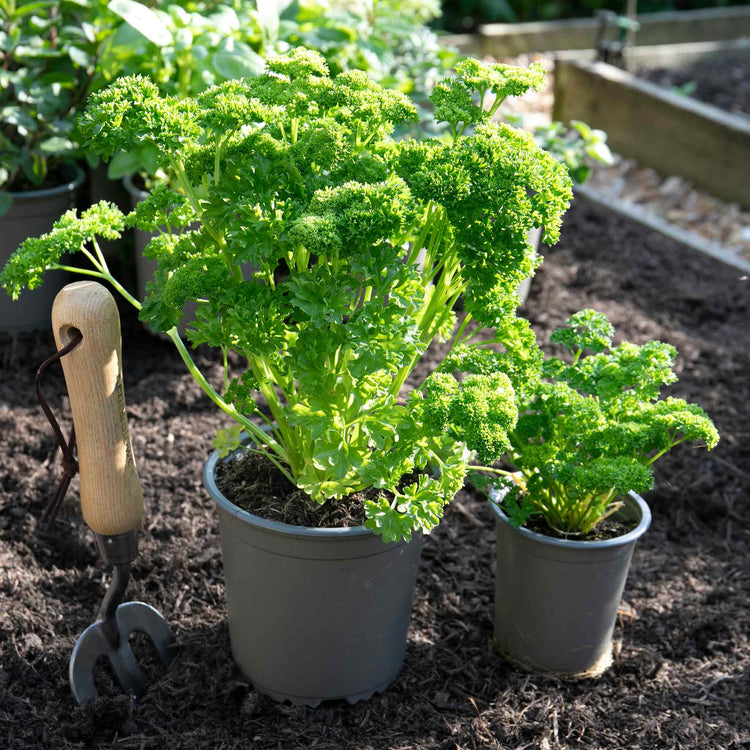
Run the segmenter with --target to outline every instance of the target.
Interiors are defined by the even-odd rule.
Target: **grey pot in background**
[[[543,231],[542,227],[537,227],[529,230],[527,238],[533,249],[536,256],[538,251]],[[517,292],[520,299],[520,305],[523,305],[526,301],[528,297],[533,276],[529,276],[520,283]]]
[[[54,223],[66,211],[75,206],[77,193],[84,181],[84,172],[74,165],[70,170],[69,180],[66,184],[53,188],[16,193],[12,194],[13,202],[9,210],[0,217],[0,268],[2,268],[21,243],[29,237],[36,237],[50,231]],[[15,333],[49,328],[52,304],[56,295],[69,280],[69,274],[59,271],[46,272],[42,287],[31,291],[25,290],[15,302],[2,290],[0,290],[0,330]]]
[[[594,677],[604,672],[612,662],[612,635],[635,544],[650,526],[651,514],[645,500],[631,492],[614,518],[636,521],[637,527],[622,537],[591,542],[557,539],[512,526],[507,517],[494,501],[490,503],[497,518],[497,552],[495,598],[495,646],[509,661],[528,670],[547,672],[566,678]],[[501,498],[495,490],[490,496],[493,501]]]
[[[136,297],[142,301],[145,296],[145,288],[147,283],[152,277],[158,266],[156,262],[143,256],[144,250],[155,234],[135,228],[133,231],[135,256],[136,286]],[[131,211],[140,202],[148,196],[148,192],[136,186],[131,175],[124,177],[122,183],[129,197]]]
[[[88,190],[90,205],[93,205],[103,200],[116,205],[126,215],[132,208],[129,194],[125,188],[122,180],[108,178],[108,164],[100,163],[96,167],[88,169]],[[108,240],[100,239],[99,243],[106,261],[110,266],[114,263],[119,263],[124,266],[128,265],[127,260],[129,256],[130,244],[127,237],[124,236],[118,240]]]
[[[415,536],[411,542],[387,544],[363,526],[344,528],[306,528],[270,521],[241,510],[222,495],[213,479],[219,456],[215,451],[204,466],[203,481],[219,512],[231,645],[234,659],[257,690],[279,701],[287,700],[295,704],[316,706],[325,699],[344,699],[353,703],[386,688],[397,676],[403,663],[415,584],[421,551],[421,536]]]
[[[130,210],[130,196],[121,179],[110,179],[108,175],[108,166],[104,163],[100,163],[95,167],[88,169],[89,198],[92,205],[103,200],[117,205],[121,211],[126,212]]]

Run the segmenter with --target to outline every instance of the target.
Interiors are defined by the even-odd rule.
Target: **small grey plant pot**
[[[411,542],[387,544],[363,526],[344,528],[305,528],[267,520],[238,508],[219,491],[214,480],[219,455],[215,451],[204,466],[203,483],[218,508],[232,654],[237,664],[259,693],[298,705],[316,706],[325,700],[345,699],[352,703],[369,698],[395,681],[403,663],[417,572],[421,553],[421,536],[415,536]]]
[[[36,237],[50,231],[54,223],[66,211],[74,207],[77,194],[85,179],[84,171],[72,165],[68,182],[54,188],[12,193],[13,202],[9,210],[0,217],[0,269],[5,265],[12,254],[24,240],[30,237]],[[69,274],[62,271],[48,271],[44,277],[44,283],[34,291],[25,290],[15,302],[4,291],[0,290],[0,330],[12,333],[48,329],[51,324],[51,309],[55,296],[69,280]]]
[[[612,635],[618,609],[636,542],[648,529],[651,519],[649,507],[639,495],[630,492],[614,518],[638,523],[633,530],[623,536],[599,541],[583,541],[556,539],[521,528],[514,528],[496,502],[502,497],[493,490],[491,505],[497,519],[497,547],[494,636],[496,648],[508,661],[529,671],[552,673],[567,680],[600,676],[612,664]]]
[[[529,230],[528,233],[527,238],[533,249],[535,254],[537,254],[541,241],[543,230],[541,227],[536,227]],[[533,275],[524,279],[519,285],[517,291],[520,301],[520,305],[524,305],[529,295],[533,276]]]

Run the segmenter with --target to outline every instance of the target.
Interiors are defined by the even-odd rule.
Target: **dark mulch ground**
[[[159,608],[172,624],[181,645],[175,662],[137,706],[124,697],[109,697],[85,708],[74,705],[67,683],[67,664],[75,639],[93,619],[107,579],[90,534],[81,523],[74,487],[53,530],[41,533],[37,521],[57,475],[55,444],[33,399],[33,369],[53,349],[50,335],[0,340],[0,451],[4,458],[0,479],[0,740],[2,748],[57,748],[111,746],[127,748],[569,748],[737,748],[750,741],[750,648],[748,644],[750,437],[750,322],[747,281],[733,271],[640,228],[581,205],[570,212],[561,244],[549,252],[532,289],[527,311],[542,338],[580,307],[591,306],[608,313],[621,336],[639,342],[658,336],[680,348],[678,394],[700,402],[716,420],[723,441],[713,453],[686,446],[660,461],[657,488],[648,495],[655,521],[636,552],[617,629],[615,666],[601,679],[570,683],[514,671],[492,652],[493,531],[490,511],[480,499],[461,492],[438,530],[426,540],[405,665],[399,680],[383,694],[354,706],[336,703],[313,709],[277,705],[256,695],[230,659],[216,516],[201,485],[200,471],[219,420],[169,347],[126,318],[124,353],[130,421],[147,501],[145,528],[130,594]],[[59,405],[63,392],[61,376],[50,378],[49,397]],[[219,363],[201,355],[201,362],[218,381]]]
[[[735,59],[718,56],[679,68],[640,68],[635,71],[636,75],[664,87],[681,91],[687,95],[732,113],[750,116],[750,59]]]

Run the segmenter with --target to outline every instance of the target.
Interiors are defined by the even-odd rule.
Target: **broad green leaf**
[[[601,163],[609,165],[613,164],[614,162],[613,156],[607,144],[603,142],[598,142],[590,145],[586,146],[585,151],[588,156]]]
[[[278,37],[280,13],[279,4],[278,0],[256,0],[257,13],[257,17],[263,33],[266,44],[273,44]]]
[[[109,9],[119,16],[140,33],[155,44],[161,47],[168,45],[172,42],[172,35],[154,11],[146,6],[133,0],[111,0],[108,5]]]
[[[227,51],[219,52],[215,54],[212,61],[214,69],[223,77],[227,79],[234,79],[246,77],[253,77],[262,73],[265,68],[265,59],[253,51],[249,48],[231,52]]]
[[[221,5],[216,11],[212,12],[208,19],[217,31],[224,34],[230,34],[241,29],[241,23],[234,9],[225,5]]]
[[[48,8],[59,4],[58,0],[42,0],[26,4],[21,2],[15,9],[15,16],[19,17],[33,13],[44,8]]]
[[[96,42],[96,30],[94,26],[90,23],[86,22],[81,22],[81,29],[87,40],[92,44]]]
[[[27,110],[19,106],[6,106],[0,110],[0,122],[15,125],[20,129],[23,129],[28,132],[34,132],[37,128],[37,122]]]
[[[219,457],[224,458],[241,446],[240,436],[243,430],[242,425],[237,424],[227,429],[219,429],[212,443],[212,447],[219,452]]]
[[[69,139],[59,136],[55,136],[46,139],[39,144],[39,150],[43,153],[49,155],[63,154],[74,149],[75,145]]]
[[[581,136],[585,140],[591,139],[593,135],[592,130],[589,125],[584,122],[576,120],[571,120],[570,124]]]
[[[6,213],[10,208],[13,202],[12,194],[8,191],[0,191],[0,216]]]
[[[91,58],[85,51],[77,47],[68,47],[68,53],[70,58],[77,66],[84,68],[88,68],[91,63]]]
[[[52,59],[64,57],[65,54],[62,50],[45,47],[32,46],[27,44],[20,44],[14,50],[16,59],[30,58],[33,59]]]
[[[63,85],[68,84],[71,88],[74,84],[74,80],[72,82],[70,73],[65,71],[53,71],[43,75],[37,79],[37,82],[46,87],[50,87],[54,84],[61,84]]]
[[[126,176],[137,172],[141,165],[141,161],[138,155],[134,152],[119,152],[110,160],[107,171],[107,175],[109,179],[114,180],[120,179]]]
[[[175,49],[179,52],[190,49],[193,43],[194,36],[192,30],[187,28],[181,28],[176,30],[174,39]]]

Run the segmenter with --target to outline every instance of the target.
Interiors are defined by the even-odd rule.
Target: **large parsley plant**
[[[382,88],[362,72],[349,71],[332,78],[320,54],[300,48],[268,62],[267,72],[257,78],[224,82],[193,98],[161,97],[155,85],[141,76],[124,78],[94,95],[79,127],[103,158],[145,147],[171,181],[157,188],[127,218],[104,202],[80,214],[66,213],[47,236],[25,242],[3,270],[1,282],[12,297],[39,284],[46,269],[59,267],[62,252],[80,253],[89,265],[74,270],[113,283],[154,329],[168,332],[194,377],[217,406],[236,420],[237,429],[221,432],[216,443],[226,453],[237,445],[240,430],[316,503],[371,487],[387,490],[393,499],[366,502],[367,526],[387,540],[409,538],[414,529],[429,533],[462,483],[472,451],[489,464],[505,450],[518,414],[510,378],[540,365],[528,323],[515,316],[517,286],[537,262],[526,239],[529,228],[544,225],[547,242],[556,241],[572,187],[565,168],[536,145],[531,135],[489,120],[503,98],[543,84],[543,71],[468,60],[457,65],[456,76],[438,83],[432,98],[437,118],[449,124],[452,135],[444,140],[392,140],[393,127],[416,118],[415,106],[403,93]],[[444,341],[470,359],[483,353],[474,336],[481,326],[496,330],[495,341],[505,343],[503,366],[459,380],[445,374],[404,396],[402,388],[432,341]],[[99,250],[98,238],[112,238],[129,225],[158,233],[145,252],[159,264],[142,306],[113,279]],[[199,302],[186,336],[192,342],[239,354],[248,366],[216,391],[195,366],[176,329],[186,300]],[[265,418],[255,400],[260,393],[272,414],[263,431],[257,423]],[[462,296],[466,313],[459,326],[453,308]],[[401,489],[402,476],[429,468]]]

